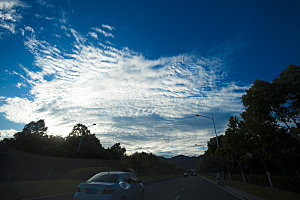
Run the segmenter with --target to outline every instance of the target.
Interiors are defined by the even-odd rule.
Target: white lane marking
[[[179,196],[178,194],[174,200],[179,200],[181,198],[180,194]]]

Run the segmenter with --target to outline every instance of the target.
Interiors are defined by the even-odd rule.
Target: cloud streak
[[[99,125],[93,129],[101,139],[102,143],[108,146],[120,141],[131,152],[139,148],[145,150],[163,154],[172,151],[176,154],[192,152],[185,147],[196,141],[204,141],[203,138],[209,139],[208,129],[193,131],[197,125],[189,125],[182,120],[199,112],[203,113],[215,112],[232,113],[241,111],[240,95],[244,92],[235,92],[245,89],[232,82],[227,82],[223,74],[223,60],[217,57],[198,57],[194,55],[184,54],[171,57],[164,57],[152,60],[146,58],[142,55],[127,48],[119,49],[100,43],[96,45],[89,44],[87,39],[74,29],[70,29],[74,42],[72,51],[68,52],[61,50],[47,42],[38,40],[32,27],[26,27],[25,31],[30,33],[25,43],[28,49],[34,56],[35,60],[34,65],[40,69],[33,71],[22,66],[25,73],[22,78],[26,80],[30,89],[30,98],[5,98],[0,110],[8,120],[19,123],[27,123],[32,120],[45,119],[50,131],[56,134],[67,134],[76,123],[91,124],[95,122]],[[179,143],[178,145],[168,146],[171,142]]]
[[[16,23],[21,20],[22,16],[19,11],[19,10],[17,9],[26,7],[26,4],[17,0],[1,0],[0,3],[0,26],[2,29],[7,30],[12,33],[15,34],[16,32]],[[3,33],[0,32],[2,35]]]
[[[108,29],[110,31],[111,31],[115,28],[114,27],[104,24],[103,23],[102,27]]]
[[[102,35],[106,37],[110,37],[114,38],[114,35],[111,33],[103,30],[99,28],[92,28],[93,30],[97,32],[102,34]],[[103,26],[109,30],[111,31],[113,28],[107,25],[101,25]]]
[[[199,153],[199,148],[195,148],[194,143],[205,145],[213,134],[211,121],[200,120],[196,118],[194,114],[215,115],[218,131],[225,130],[228,116],[240,112],[242,108],[240,98],[246,88],[230,81],[226,75],[225,56],[202,56],[191,54],[184,54],[154,59],[149,59],[142,54],[134,51],[127,47],[117,49],[106,39],[115,37],[111,32],[116,29],[109,25],[103,25],[99,28],[91,28],[92,32],[83,35],[66,23],[67,21],[64,11],[61,18],[51,18],[51,21],[58,20],[59,38],[57,32],[51,33],[58,41],[69,41],[63,45],[39,37],[39,27],[23,26],[21,33],[24,39],[24,44],[34,58],[33,66],[18,65],[24,72],[8,72],[21,77],[23,83],[17,83],[15,87],[28,89],[30,93],[16,97],[1,97],[0,111],[6,119],[13,122],[26,124],[34,120],[45,119],[49,132],[66,136],[77,123],[89,125],[94,123],[98,124],[89,128],[100,138],[102,144],[107,147],[119,142],[127,148],[129,154],[135,151],[145,151],[155,153],[159,155],[173,155],[180,154],[193,155]],[[18,1],[11,1],[15,3],[0,4],[0,8],[9,14],[6,18],[1,20],[9,25],[8,31],[15,33],[15,24],[22,18],[13,9],[18,6],[25,6]],[[11,130],[1,130],[11,136]],[[36,15],[36,19],[40,19],[40,15]]]

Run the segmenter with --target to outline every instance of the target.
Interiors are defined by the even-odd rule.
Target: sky
[[[75,125],[79,123],[89,126],[90,131],[98,137],[102,145],[107,148],[118,142],[127,149],[127,155],[142,151],[161,156],[169,157],[181,154],[191,156],[197,156],[203,153],[210,138],[215,135],[213,121],[204,117],[195,117],[198,114],[214,118],[217,134],[224,134],[230,116],[238,116],[244,109],[240,98],[256,79],[271,81],[290,64],[300,65],[300,1],[273,1],[232,1],[150,0],[129,1],[75,0],[60,1],[32,0],[28,1],[14,0],[0,0],[0,125],[1,139],[12,136],[30,122],[44,118],[49,134],[67,136]]]

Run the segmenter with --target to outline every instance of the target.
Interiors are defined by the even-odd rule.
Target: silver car
[[[85,182],[81,183],[77,186],[77,192],[75,192],[73,200],[132,200],[142,200],[144,197],[145,190],[143,185],[141,181],[133,174],[128,172],[102,172],[95,175],[91,178]]]

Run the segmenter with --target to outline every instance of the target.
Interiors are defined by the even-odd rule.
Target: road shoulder
[[[221,189],[233,195],[234,196],[235,196],[242,200],[264,200],[264,199],[255,195],[240,190],[227,185],[223,186],[225,187],[218,187]],[[202,176],[200,176],[201,178],[214,185],[217,187],[215,181],[213,181],[209,179]]]

